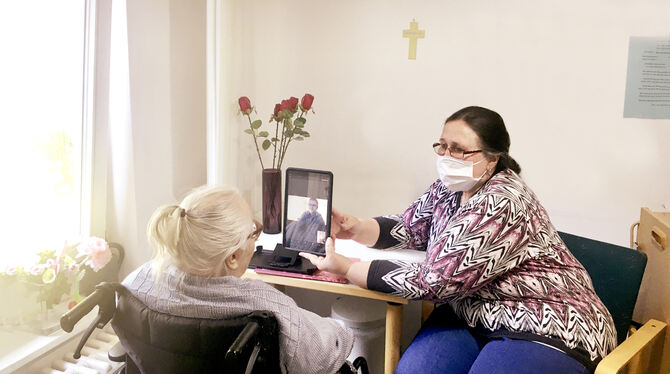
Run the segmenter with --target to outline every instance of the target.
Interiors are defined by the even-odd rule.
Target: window
[[[87,216],[80,213],[87,211],[90,181],[89,163],[90,155],[88,101],[87,78],[89,62],[87,30],[92,26],[87,22],[90,6],[86,0],[70,1],[35,0],[26,2],[20,1],[0,2],[0,43],[3,47],[3,58],[0,64],[0,162],[2,181],[0,185],[0,226],[3,233],[0,248],[0,265],[17,265],[31,262],[35,254],[45,249],[55,249],[62,246],[67,239],[71,244],[88,225]]]

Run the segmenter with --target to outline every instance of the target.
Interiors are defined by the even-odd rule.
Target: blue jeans
[[[453,313],[445,313],[446,306],[434,311],[402,356],[396,370],[396,374],[497,374],[522,374],[526,373],[555,374],[587,374],[591,372],[578,361],[558,350],[535,342],[505,338],[491,339],[471,333]]]

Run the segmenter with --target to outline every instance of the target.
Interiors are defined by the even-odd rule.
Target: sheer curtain
[[[109,148],[108,195],[107,218],[107,236],[122,243],[126,249],[137,248],[138,230],[137,226],[135,172],[130,92],[127,9],[125,0],[117,0],[112,2],[112,12],[109,67]]]

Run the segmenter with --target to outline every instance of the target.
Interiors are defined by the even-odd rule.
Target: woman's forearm
[[[352,239],[359,243],[370,247],[377,243],[380,233],[380,228],[378,222],[374,218],[362,219],[360,221],[361,229],[356,233]]]
[[[364,262],[353,262],[349,268],[345,276],[349,282],[357,285],[363,288],[367,288],[367,279],[370,266],[371,262],[366,261]]]

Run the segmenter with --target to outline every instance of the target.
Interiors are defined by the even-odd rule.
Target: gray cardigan
[[[151,309],[163,313],[186,317],[215,319],[237,316],[256,310],[268,310],[274,312],[280,327],[280,362],[283,373],[334,373],[343,365],[353,346],[353,332],[344,328],[335,320],[321,317],[309,311],[299,308],[292,299],[269,285],[257,280],[243,279],[232,276],[209,278],[194,276],[182,272],[173,266],[168,267],[157,280],[152,276],[151,263],[146,263],[133,272],[123,281],[123,285],[135,296]]]

